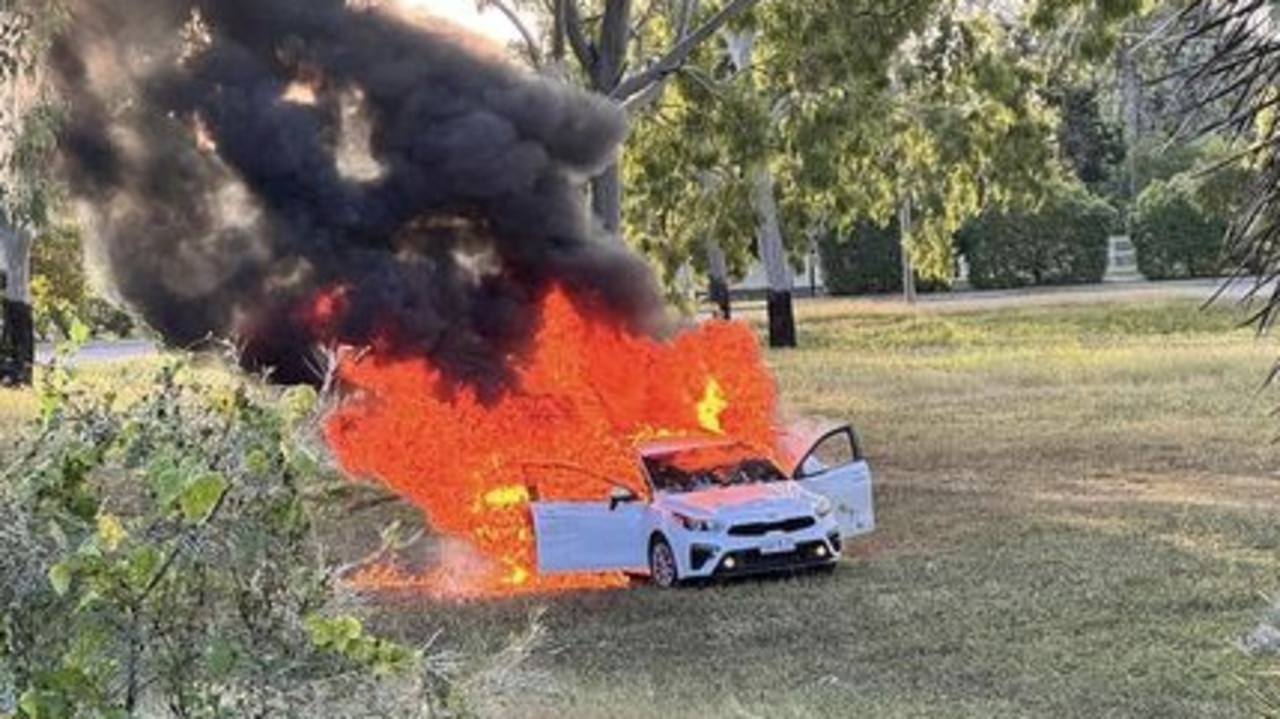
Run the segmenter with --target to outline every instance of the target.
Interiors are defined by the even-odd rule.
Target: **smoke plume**
[[[63,140],[65,172],[88,224],[93,254],[103,260],[119,295],[172,345],[193,347],[217,338],[237,341],[250,368],[269,368],[285,382],[315,380],[309,357],[319,341],[375,346],[386,355],[424,355],[454,379],[492,389],[509,379],[509,358],[519,354],[535,328],[537,301],[553,283],[632,329],[654,330],[661,304],[646,264],[617,245],[594,237],[583,200],[582,181],[610,161],[627,128],[621,112],[603,99],[527,73],[445,31],[425,29],[386,13],[352,7],[342,0],[72,0],[72,24],[53,49],[53,63],[71,108]]]

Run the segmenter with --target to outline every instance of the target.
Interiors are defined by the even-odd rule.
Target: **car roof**
[[[637,444],[636,449],[642,457],[652,457],[696,449],[737,445],[742,443],[730,437],[706,435],[682,435],[657,438]]]

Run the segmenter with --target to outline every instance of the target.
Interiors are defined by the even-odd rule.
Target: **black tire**
[[[651,541],[649,552],[650,581],[653,585],[664,589],[673,588],[680,583],[678,566],[674,552],[665,538],[658,536]]]

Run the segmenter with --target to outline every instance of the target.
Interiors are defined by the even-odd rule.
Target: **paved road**
[[[1225,280],[1213,279],[1178,280],[1155,282],[1140,281],[1108,282],[1103,284],[1028,288],[1013,290],[995,290],[940,293],[920,295],[920,304],[927,306],[954,306],[978,308],[995,308],[1003,306],[1105,301],[1185,299],[1208,301],[1217,294],[1221,303],[1239,302],[1247,298],[1258,284],[1254,278],[1242,278],[1228,284]]]
[[[144,340],[120,340],[118,341],[95,341],[87,343],[77,352],[73,359],[75,363],[113,361],[124,360],[147,356],[156,352],[157,348],[154,343]],[[37,361],[41,363],[48,362],[53,353],[53,346],[42,343],[37,349]]]
[[[1152,301],[1185,299],[1207,302],[1218,293],[1217,303],[1225,305],[1246,300],[1256,283],[1251,277],[1226,284],[1225,280],[1211,279],[1180,280],[1155,282],[1131,281],[1057,287],[1039,287],[1008,290],[973,290],[920,294],[915,309],[919,311],[958,311],[1103,302]],[[899,293],[875,296],[800,298],[800,302],[827,308],[832,312],[847,307],[850,312],[871,308],[908,308]],[[746,316],[764,312],[764,300],[735,301],[735,312],[740,311]],[[1256,296],[1261,299],[1269,294],[1272,286]]]

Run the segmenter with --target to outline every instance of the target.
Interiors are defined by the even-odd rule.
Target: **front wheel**
[[[650,573],[650,579],[653,584],[661,588],[670,588],[675,586],[679,583],[678,568],[675,555],[669,543],[663,537],[656,537],[651,544],[649,553]]]

